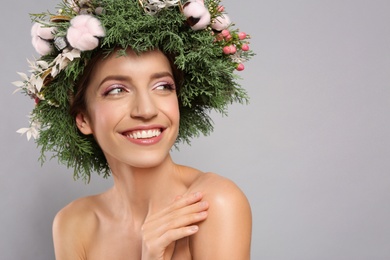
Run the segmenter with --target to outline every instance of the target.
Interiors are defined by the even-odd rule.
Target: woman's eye
[[[166,83],[158,85],[155,89],[158,90],[167,90],[171,91],[176,89],[175,88],[174,84],[169,83]]]
[[[111,95],[116,95],[120,94],[124,92],[126,92],[126,91],[123,86],[114,86],[112,87],[104,93],[106,96]]]

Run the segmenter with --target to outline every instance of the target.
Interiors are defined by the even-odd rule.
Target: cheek
[[[88,108],[89,113],[94,131],[96,134],[96,130],[101,129],[103,129],[111,126],[112,128],[112,125],[121,116],[121,110],[123,114],[124,108],[123,110],[121,106],[110,103],[98,102],[100,103],[91,104]]]
[[[180,114],[179,109],[178,100],[176,96],[171,96],[173,97],[170,97],[169,101],[165,103],[164,108],[166,112],[170,117],[172,121],[177,122],[178,122],[180,118]]]

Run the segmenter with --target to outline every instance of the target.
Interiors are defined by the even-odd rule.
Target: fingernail
[[[202,217],[206,216],[207,214],[207,212],[205,211],[201,212],[198,214]]]
[[[198,229],[198,226],[191,226],[191,231],[198,231],[199,227]]]
[[[209,204],[205,201],[201,201],[199,204],[200,208],[201,206],[202,208],[207,206]]]

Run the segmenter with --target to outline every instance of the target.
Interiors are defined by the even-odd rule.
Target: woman
[[[33,112],[31,127],[28,133],[38,132],[37,141],[44,151],[50,148],[56,152],[60,160],[75,168],[76,174],[89,175],[92,170],[111,174],[114,180],[114,187],[101,194],[76,200],[61,210],[54,219],[53,232],[56,259],[250,259],[251,221],[250,206],[245,196],[234,183],[218,175],[175,164],[168,153],[179,137],[185,140],[192,134],[182,135],[196,125],[207,126],[208,120],[202,109],[208,108],[222,109],[216,100],[221,97],[223,107],[227,102],[246,97],[233,80],[230,69],[216,77],[222,84],[210,79],[202,85],[205,89],[189,89],[196,75],[205,75],[220,70],[220,66],[210,65],[211,70],[195,74],[191,54],[201,53],[204,57],[194,65],[208,64],[209,59],[222,60],[225,66],[242,66],[235,60],[229,60],[214,51],[208,54],[199,43],[213,35],[206,29],[221,12],[218,2],[210,1],[208,8],[196,1],[186,3],[175,10],[170,6],[157,7],[149,1],[134,2],[126,0],[111,2],[107,0],[97,3],[87,1],[66,4],[57,16],[51,17],[49,25],[33,27],[33,43],[43,56],[34,66],[35,73],[20,85],[26,93],[36,99],[37,105]],[[139,37],[135,40],[143,42],[142,47],[124,35],[121,25],[109,25],[113,17],[118,18],[118,3],[122,4],[129,13],[149,21],[150,15],[142,12],[159,12],[152,22],[174,24],[172,12],[179,22],[183,12],[190,26],[179,25],[181,32],[176,32],[184,42],[189,40],[186,35],[196,28],[203,31],[198,43],[191,37],[190,55],[186,47],[173,48],[165,37],[164,41],[150,40],[153,32],[137,29],[151,41],[149,46]],[[205,26],[198,27],[205,15],[196,18],[187,14],[193,5],[202,7],[206,10],[213,10]],[[205,92],[208,84],[226,96],[207,98],[209,93],[199,99],[190,95],[190,91]],[[247,39],[234,34],[234,47],[245,45],[240,40]],[[187,66],[180,66],[180,50],[187,54],[184,62]],[[228,55],[218,42],[207,41],[210,48],[219,47]],[[196,123],[182,114],[188,113],[196,119],[204,120]],[[66,27],[66,39],[60,39],[65,23]],[[233,42],[222,38],[225,45],[231,48]],[[117,32],[121,32],[122,37],[112,40]],[[177,25],[172,25],[167,31],[173,32]],[[158,37],[165,34],[158,27]],[[55,47],[44,45],[51,40]],[[131,21],[127,20],[123,25],[128,26]],[[99,37],[103,43],[94,41]],[[133,29],[140,25],[133,24]]]

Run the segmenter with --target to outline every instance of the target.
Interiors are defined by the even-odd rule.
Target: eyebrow
[[[102,80],[98,86],[100,86],[107,81],[111,80],[128,81],[132,82],[132,78],[130,76],[124,75],[109,75]],[[162,71],[164,72],[158,72],[151,75],[150,78],[152,80],[168,76],[169,77],[174,78],[172,74],[173,73],[171,73],[167,71]]]

